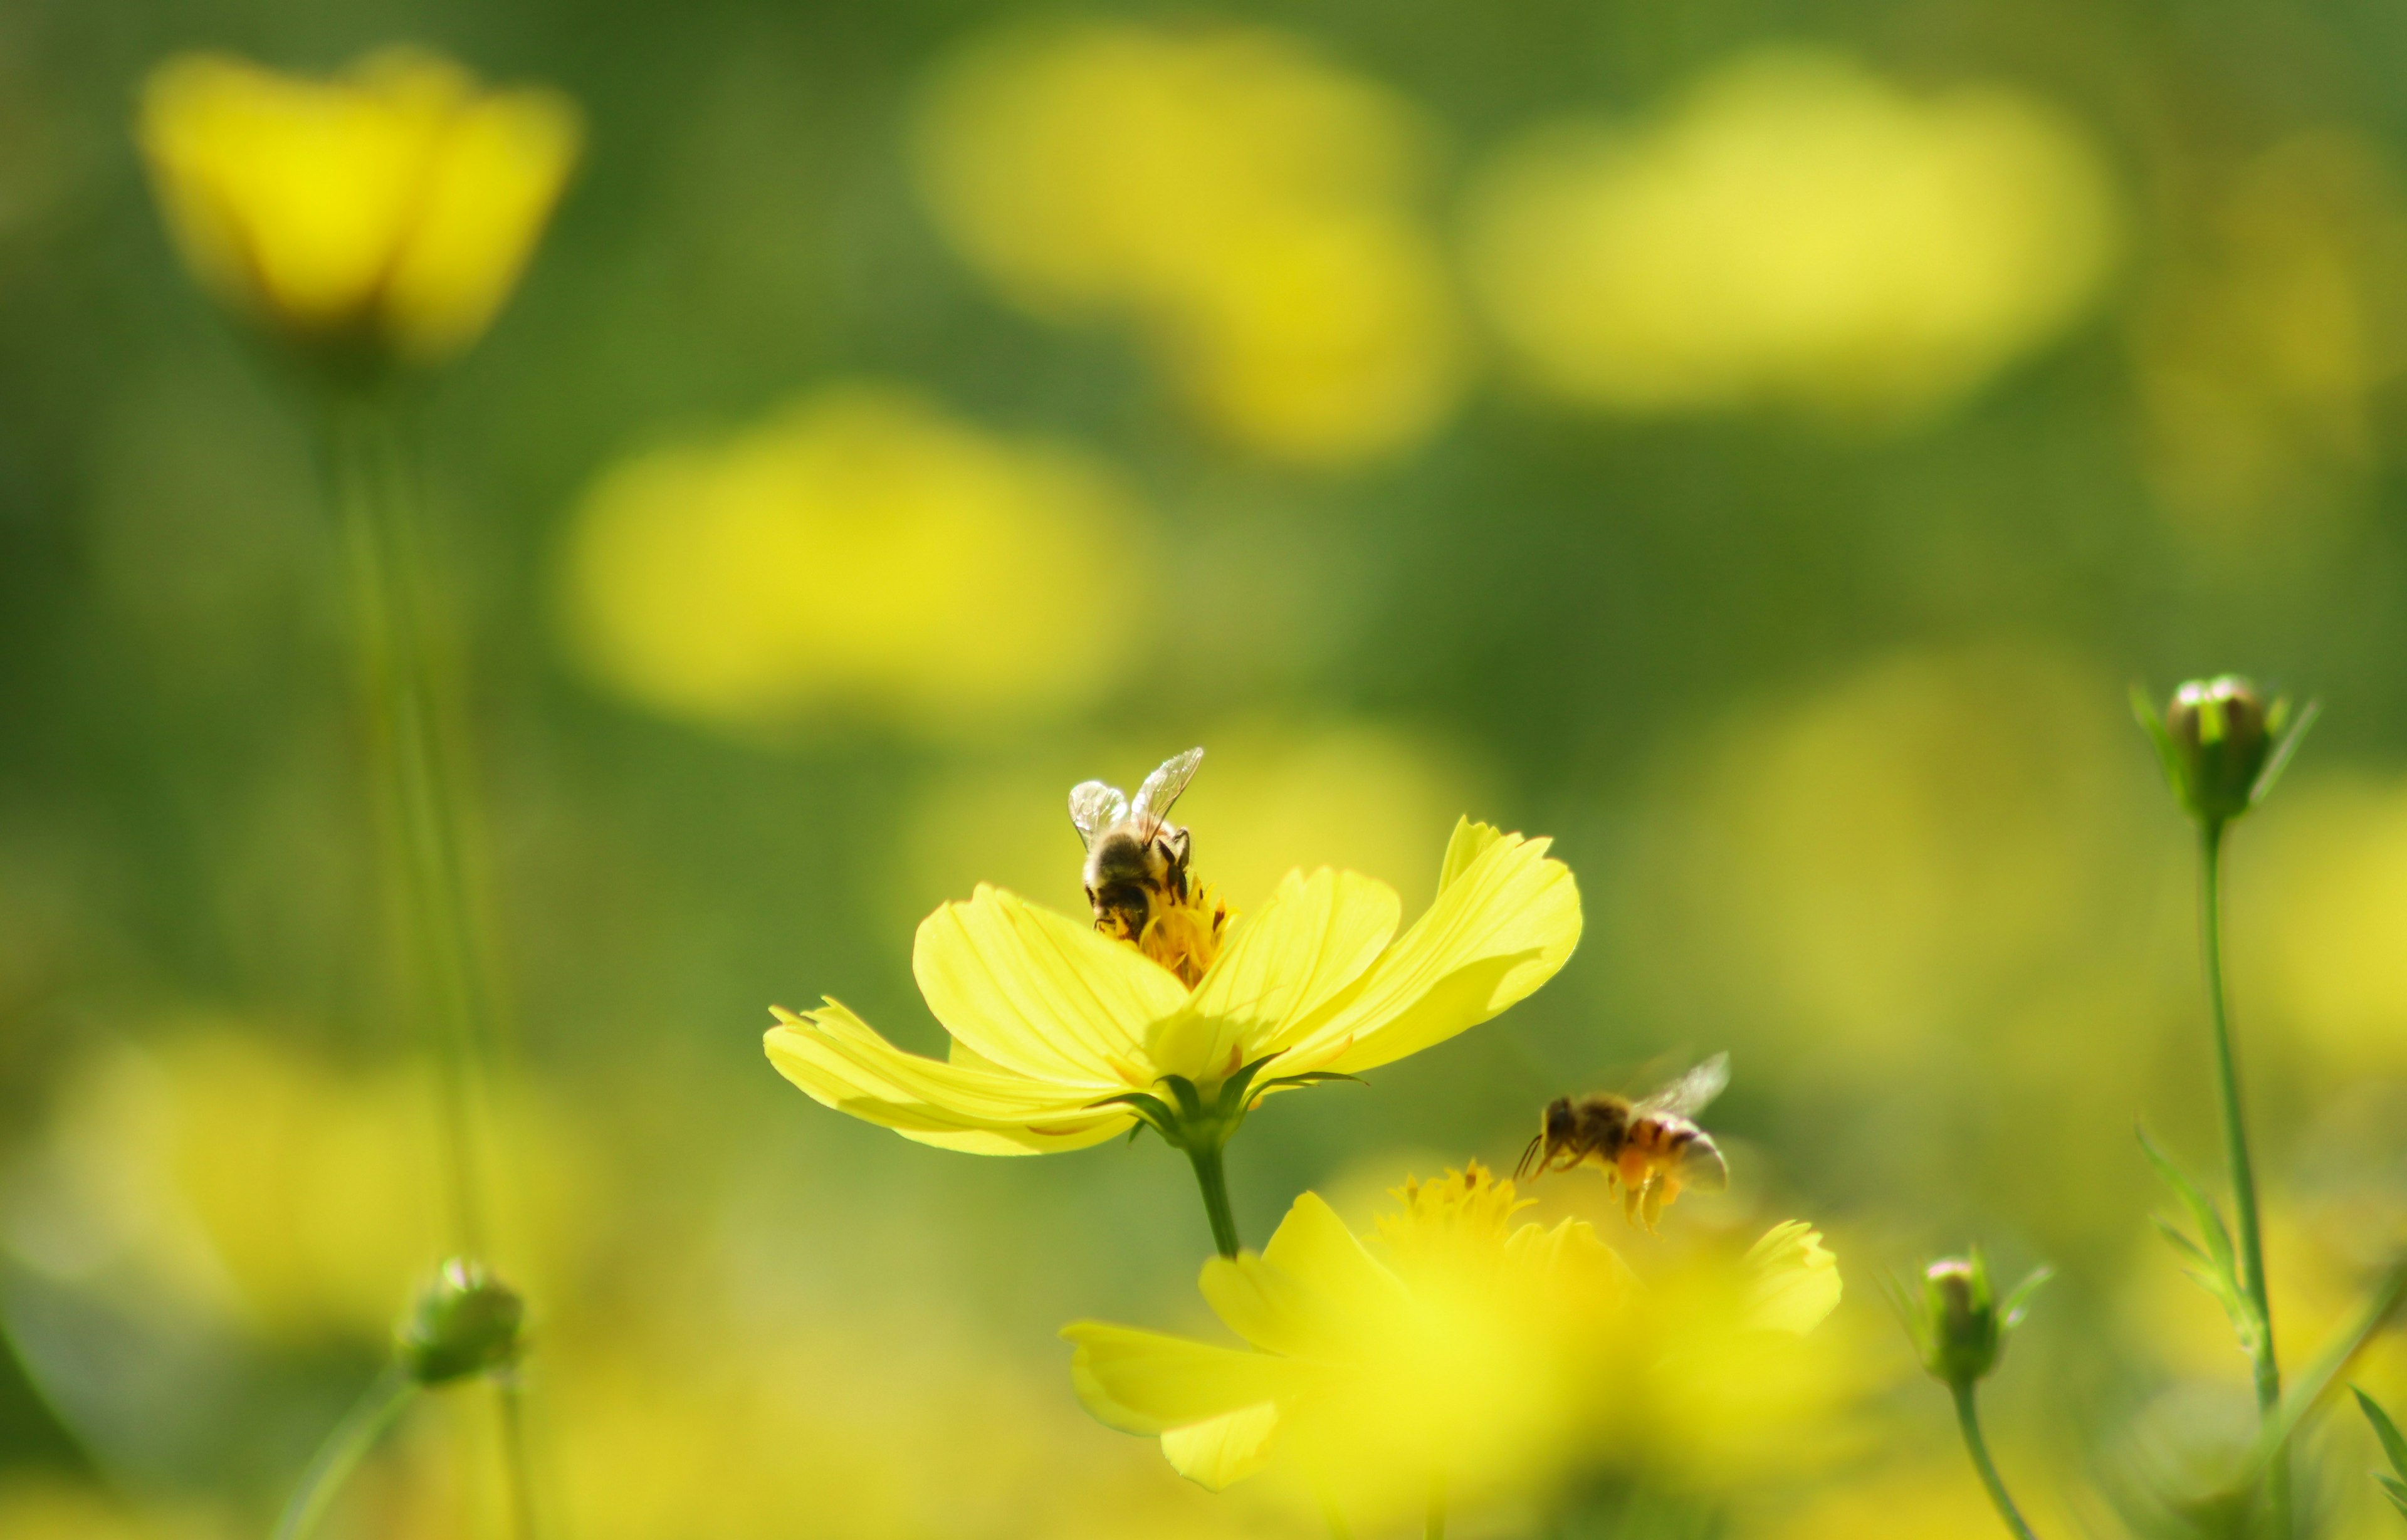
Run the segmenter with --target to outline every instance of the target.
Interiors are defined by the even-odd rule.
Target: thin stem
[[[331,426],[330,462],[349,558],[362,692],[387,836],[387,869],[439,1079],[447,1177],[458,1251],[478,1257],[485,1249],[484,1175],[476,1132],[475,1101],[487,1030],[484,994],[460,855],[460,835],[420,545],[415,503],[388,411],[381,404],[353,399],[338,407]]]
[[[531,1478],[534,1463],[530,1456],[524,1392],[514,1377],[505,1374],[494,1386],[499,1397],[505,1460],[515,1540],[534,1540],[539,1531],[535,1495]]]
[[[1187,1148],[1202,1194],[1218,1252],[1224,1258],[1235,1259],[1241,1247],[1227,1191],[1220,1148],[1190,1146]]]
[[[2262,1420],[2270,1421],[2280,1414],[2281,1388],[2264,1262],[2257,1188],[2247,1139],[2230,1032],[2222,962],[2220,885],[2224,825],[2211,820],[2200,827],[2200,914],[2201,946],[2216,1064],[2221,1118],[2235,1212],[2244,1287],[2257,1318],[2258,1331],[2253,1364],[2256,1394]],[[2290,1534],[2289,1461],[2286,1450],[2278,1453],[2267,1473],[2273,1533],[2278,1540]]]
[[[2032,1530],[2022,1517],[2007,1490],[1990,1455],[1978,1419],[1973,1382],[1967,1380],[1951,1386],[1962,1436],[1970,1457],[1992,1502],[2010,1533],[2023,1540],[2037,1540]]]
[[[438,1072],[445,1176],[459,1254],[481,1259],[487,1250],[489,1178],[478,1136],[477,1105],[491,1049],[493,1013],[466,869],[459,781],[417,492],[389,402],[351,396],[335,403],[328,421],[327,464],[349,557],[361,696],[369,731],[386,839],[386,873],[407,947],[414,1010],[420,1017]],[[533,1540],[536,1526],[531,1466],[517,1391],[504,1388],[501,1441],[517,1540]]]
[[[304,1540],[357,1465],[401,1412],[418,1388],[397,1361],[384,1369],[328,1434],[317,1451],[281,1513],[274,1533],[274,1540]]]
[[[1431,1479],[1425,1517],[1424,1540],[1444,1540],[1446,1526],[1447,1507],[1447,1490],[1444,1475],[1433,1475]]]

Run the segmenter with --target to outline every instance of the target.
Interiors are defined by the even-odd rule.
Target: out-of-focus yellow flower
[[[294,78],[223,54],[180,55],[154,70],[144,90],[138,135],[172,231],[188,264],[221,300],[312,349],[353,360],[434,362],[458,352],[479,337],[516,283],[577,154],[581,132],[574,105],[549,90],[485,91],[452,63],[410,50],[374,53],[336,80]]]
[[[2348,132],[2329,128],[2291,138],[2215,178],[2198,230],[2186,234],[2140,313],[2133,339],[2151,478],[2169,509],[2195,532],[2239,540],[2253,559],[2266,535],[2286,542],[2363,504],[2363,493],[2386,440],[2378,394],[2407,368],[2407,194],[2377,147]]]
[[[1721,68],[1656,125],[1628,130],[1583,119],[1545,128],[1506,151],[1486,175],[1471,221],[1474,276],[1503,338],[1538,385],[1581,405],[1640,414],[1709,410],[1771,400],[1880,421],[1908,417],[1955,399],[2061,329],[2096,290],[2114,246],[2113,203],[2100,162],[2076,130],[2044,104],[2001,88],[1967,88],[1925,99],[1907,94],[1840,56],[1780,50],[1748,57]]]
[[[1746,1414],[1731,1390],[1753,1394],[1770,1359],[1784,1355],[1838,1303],[1837,1267],[1808,1226],[1782,1225],[1716,1287],[1697,1273],[1662,1290],[1645,1288],[1584,1220],[1512,1224],[1523,1203],[1475,1162],[1440,1180],[1396,1190],[1402,1211],[1380,1218],[1376,1248],[1363,1245],[1316,1193],[1298,1198],[1264,1252],[1208,1262],[1199,1283],[1210,1306],[1249,1347],[1233,1348],[1096,1321],[1070,1325],[1074,1384],[1089,1410],[1112,1428],[1160,1438],[1166,1458],[1183,1474],[1215,1490],[1282,1459],[1368,1517],[1417,1504],[1434,1478],[1462,1499],[1507,1489],[1539,1491],[1575,1466],[1630,1466],[1664,1437],[1695,1433],[1699,1411],[1720,1422]]]
[[[943,229],[968,259],[1023,307],[1055,318],[1127,314],[1145,329],[1195,409],[1236,442],[1265,454],[1306,463],[1349,464],[1417,443],[1452,406],[1461,380],[1457,319],[1435,247],[1417,212],[1424,138],[1412,112],[1386,90],[1333,69],[1289,38],[1261,29],[1160,29],[1109,23],[1017,35],[973,50],[940,75],[927,99],[918,140],[920,184]]]
[[[1392,888],[1350,871],[1291,873],[1263,905],[1238,923],[1192,990],[1138,948],[990,886],[933,913],[918,930],[913,969],[930,1008],[954,1039],[948,1062],[902,1051],[833,1000],[808,1014],[777,1009],[764,1046],[776,1069],[818,1101],[930,1145],[984,1154],[1026,1154],[1087,1148],[1128,1130],[1137,1115],[1119,1099],[1182,1082],[1207,1105],[1240,1069],[1271,1058],[1264,1078],[1360,1072],[1420,1051],[1493,1017],[1538,988],[1567,961],[1581,934],[1580,897],[1567,867],[1545,856],[1548,845],[1463,820],[1447,846],[1436,901],[1400,938],[1400,904]]]
[[[434,1138],[435,1103],[424,1077],[400,1068],[345,1074],[250,1034],[212,1027],[182,1033],[146,1053],[125,1048],[98,1056],[69,1080],[48,1139],[20,1184],[26,1195],[7,1237],[21,1258],[64,1277],[118,1284],[122,1294],[217,1319],[268,1340],[306,1341],[338,1334],[381,1342],[441,1253],[444,1219],[440,1176],[425,1156]],[[558,1262],[585,1215],[581,1161],[557,1120],[516,1103],[501,1120],[514,1162],[540,1195],[526,1255],[538,1272]]]
[[[902,389],[850,386],[821,391],[723,444],[677,446],[643,454],[607,472],[583,501],[564,552],[563,606],[570,642],[597,677],[636,700],[669,714],[756,734],[833,709],[887,716],[941,734],[1090,702],[1146,656],[1144,629],[1098,620],[1142,574],[1144,528],[1116,480],[1089,458],[1046,443],[1012,441],[976,429]]]

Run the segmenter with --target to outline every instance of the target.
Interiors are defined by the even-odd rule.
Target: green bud
[[[1976,1248],[1967,1257],[1936,1261],[1923,1268],[1918,1295],[1898,1291],[1898,1302],[1927,1371],[1950,1386],[1966,1385],[1986,1377],[1995,1369],[2007,1338],[2023,1319],[2030,1295],[2050,1276],[2047,1268],[2037,1269],[2001,1307],[1995,1298],[1985,1258]]]
[[[2204,828],[2215,829],[2244,814],[2268,793],[2317,711],[2312,703],[2293,720],[2288,700],[2278,697],[2268,705],[2254,682],[2241,676],[2228,675],[2181,684],[2161,715],[2134,689],[2134,710],[2157,746],[2167,779],[2186,812]]]
[[[457,1257],[444,1263],[434,1279],[422,1290],[398,1333],[399,1354],[412,1380],[432,1388],[509,1364],[520,1353],[525,1311],[522,1298],[477,1262]]]

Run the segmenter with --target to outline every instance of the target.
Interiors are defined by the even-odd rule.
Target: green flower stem
[[[1951,1388],[1962,1436],[1970,1457],[1997,1511],[2009,1531],[2020,1540],[2036,1540],[2034,1533],[2015,1504],[1990,1455],[1977,1415],[1974,1383],[1969,1379],[1954,1383]]]
[[[481,1258],[485,1248],[484,1183],[474,1111],[487,1014],[461,858],[457,808],[414,494],[391,410],[379,401],[353,397],[338,405],[330,422],[329,461],[349,557],[361,691],[387,842],[387,875],[440,1078],[446,1177],[459,1253]]]
[[[1424,1540],[1444,1540],[1446,1526],[1447,1507],[1447,1489],[1443,1474],[1431,1476],[1425,1516]]]
[[[1189,1144],[1186,1148],[1195,1173],[1218,1251],[1224,1258],[1235,1259],[1241,1247],[1227,1191],[1221,1149],[1216,1145]]]
[[[274,1540],[305,1540],[354,1469],[400,1414],[418,1388],[397,1361],[384,1369],[325,1438],[282,1511],[274,1533]]]
[[[2281,1388],[2263,1256],[2257,1194],[2246,1134],[2229,1026],[2222,962],[2220,885],[2224,824],[2211,820],[2200,826],[2200,921],[2203,962],[2216,1062],[2221,1119],[2234,1205],[2244,1287],[2258,1319],[2259,1331],[2253,1366],[2256,1394],[2262,1420],[2270,1421],[2280,1415]],[[2266,1475],[2273,1533],[2280,1540],[2291,1534],[2289,1459],[2279,1451]]]
[[[486,1253],[488,1178],[476,1114],[491,1048],[493,1013],[466,869],[455,747],[417,489],[392,403],[361,393],[332,402],[327,423],[327,467],[348,553],[361,697],[375,764],[392,901],[405,934],[415,1011],[421,1017],[438,1071],[445,1177],[459,1254],[480,1260]],[[534,1536],[533,1485],[525,1444],[512,1405],[505,1405],[501,1439],[515,1533],[522,1540]]]

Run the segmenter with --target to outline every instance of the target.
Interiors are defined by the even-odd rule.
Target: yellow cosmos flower
[[[459,66],[421,52],[391,50],[367,57],[340,80],[297,79],[223,54],[190,54],[172,59],[152,73],[143,92],[137,133],[163,207],[187,264],[221,301],[321,354],[354,360],[431,362],[457,353],[482,334],[516,282],[577,156],[581,131],[575,107],[549,90],[484,91]]]
[[[1751,1382],[1836,1306],[1840,1276],[1818,1234],[1798,1222],[1777,1227],[1741,1264],[1645,1287],[1585,1220],[1512,1224],[1523,1203],[1475,1162],[1440,1180],[1396,1190],[1402,1211],[1381,1218],[1374,1245],[1359,1240],[1316,1193],[1299,1197],[1265,1250],[1206,1262],[1199,1285],[1217,1315],[1249,1346],[1230,1348],[1102,1322],[1075,1322],[1061,1333],[1074,1344],[1073,1382],[1087,1409],[1112,1428],[1158,1438],[1175,1469],[1216,1490],[1279,1461],[1291,1462],[1317,1490],[1372,1519],[1420,1504],[1433,1486],[1460,1497],[1510,1490],[1534,1494],[1574,1467],[1646,1447],[1645,1421],[1697,1402],[1728,1418],[1740,1408],[1712,1385]]]
[[[777,1010],[764,1045],[777,1070],[819,1102],[931,1145],[984,1154],[1016,1156],[1100,1144],[1143,1120],[1195,1160],[1212,1203],[1220,1146],[1265,1091],[1365,1071],[1429,1048],[1499,1014],[1553,977],[1576,946],[1582,924],[1579,894],[1568,868],[1545,855],[1548,844],[1462,820],[1448,845],[1431,907],[1399,937],[1400,902],[1388,885],[1346,870],[1289,875],[1262,906],[1221,931],[1210,911],[1150,940],[1161,957],[990,886],[938,909],[919,927],[913,968],[925,1000],[954,1040],[947,1062],[902,1051],[834,1000],[814,1012]],[[1168,963],[1203,964],[1191,988]]]

